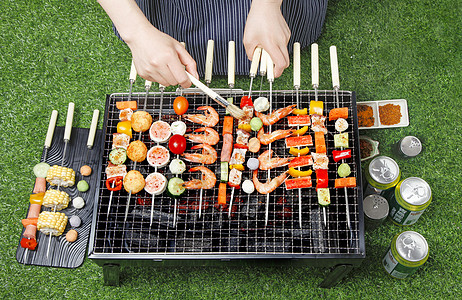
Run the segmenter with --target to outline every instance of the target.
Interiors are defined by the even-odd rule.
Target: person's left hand
[[[246,22],[243,41],[248,58],[252,59],[255,48],[259,46],[265,50],[270,56],[274,64],[274,74],[276,78],[282,75],[284,69],[288,67],[290,62],[287,46],[291,35],[290,30],[280,10],[281,0],[253,0]]]

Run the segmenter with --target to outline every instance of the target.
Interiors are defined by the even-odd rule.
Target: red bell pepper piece
[[[36,239],[34,239],[22,238],[20,242],[21,246],[21,247],[26,248],[30,250],[35,250],[35,249],[37,245]]]
[[[328,170],[326,169],[317,169],[316,172],[316,188],[328,188]]]
[[[248,149],[248,146],[247,145],[239,144],[234,144],[234,148],[239,149]]]
[[[332,152],[333,156],[333,160],[336,162],[337,162],[343,159],[351,158],[351,149],[348,149],[344,150],[333,150]]]
[[[116,191],[121,190],[121,189],[123,185],[123,176],[115,176],[117,177],[112,177],[107,179],[106,182],[106,188],[110,191]]]
[[[251,97],[245,96],[244,95],[241,99],[240,108],[242,108],[246,106],[253,106],[253,103]]]

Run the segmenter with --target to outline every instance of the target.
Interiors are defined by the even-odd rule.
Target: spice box
[[[405,99],[396,99],[392,100],[384,100],[360,102],[357,103],[358,119],[358,123],[359,129],[393,128],[394,127],[405,127],[409,125],[409,120],[407,102]]]

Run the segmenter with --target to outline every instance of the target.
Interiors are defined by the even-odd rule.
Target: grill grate
[[[227,255],[252,254],[260,255],[327,254],[364,254],[364,234],[362,226],[361,181],[355,94],[347,91],[339,91],[340,107],[349,107],[349,132],[352,157],[349,162],[353,176],[357,177],[358,187],[348,189],[351,230],[347,227],[344,189],[331,189],[331,204],[327,209],[327,227],[323,223],[323,211],[317,203],[316,189],[312,188],[302,190],[302,206],[303,228],[298,227],[298,190],[286,191],[283,185],[270,194],[268,227],[265,227],[265,208],[266,196],[255,193],[250,196],[235,189],[232,216],[228,219],[227,208],[222,209],[215,206],[218,193],[218,182],[214,189],[203,191],[203,204],[202,217],[198,219],[199,191],[186,191],[179,203],[177,226],[173,226],[174,201],[165,195],[156,196],[154,203],[154,220],[150,227],[151,195],[143,191],[132,196],[127,221],[123,222],[128,194],[123,190],[114,193],[110,212],[108,217],[109,192],[105,187],[105,171],[112,142],[112,135],[119,120],[115,101],[128,100],[128,94],[113,94],[108,96],[106,105],[104,145],[98,203],[95,207],[91,245],[93,254],[127,254],[194,255]],[[153,117],[154,121],[158,119],[160,100],[159,93],[149,93],[147,107],[143,108],[145,93],[134,93],[131,100],[138,100],[139,108],[148,111]],[[329,158],[329,186],[333,188],[337,167],[341,162],[335,163],[332,158],[334,122],[325,121],[329,132],[326,136],[327,151]],[[296,102],[294,91],[273,91],[273,109],[287,106]],[[162,119],[169,123],[179,119],[171,107],[177,93],[164,93]],[[204,95],[186,89],[184,95],[190,102],[188,113],[192,113],[207,101]],[[319,100],[324,101],[325,113],[337,105],[332,91],[318,91]],[[314,91],[300,91],[300,107],[309,107],[310,100],[314,100]],[[280,156],[289,156],[283,140],[272,143],[272,150]],[[219,157],[215,164],[206,166],[216,173],[219,181],[220,165],[219,158],[222,140],[215,147]],[[135,167],[145,176],[155,169],[145,161]],[[224,109],[209,100],[220,115],[220,121],[215,128],[221,134]],[[157,145],[149,139],[149,132],[144,132],[141,138],[148,148]],[[272,126],[272,130],[287,129],[287,122],[283,120]],[[180,176],[185,180],[199,177],[199,173],[191,173],[187,171]],[[271,179],[280,174],[285,168],[271,169]],[[238,99],[245,94],[239,90],[227,95]],[[172,177],[167,167],[157,169],[168,178]],[[267,171],[259,171],[259,181],[266,181]],[[202,126],[186,121],[189,131]],[[254,95],[259,94],[269,97],[269,91],[255,91]],[[249,170],[243,172],[243,180],[252,177]],[[127,164],[127,170],[133,169],[133,161]],[[247,152],[246,157],[250,154],[255,158],[259,155]],[[262,146],[260,153],[266,150],[268,146]],[[195,164],[187,162],[187,169]]]

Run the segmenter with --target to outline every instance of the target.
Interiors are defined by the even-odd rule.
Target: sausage
[[[231,134],[224,134],[223,139],[223,144],[221,154],[221,162],[229,162],[229,160],[230,160],[233,148],[233,138]]]
[[[23,234],[24,237],[30,239],[36,239],[36,233],[37,227],[34,225],[27,225],[25,230]]]
[[[27,218],[38,218],[40,213],[41,207],[41,205],[39,204],[31,204],[29,210]]]
[[[33,191],[34,194],[39,193],[46,192],[46,178],[38,177],[37,176],[35,183]]]

